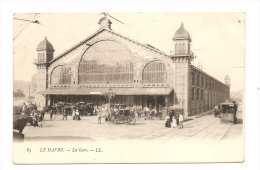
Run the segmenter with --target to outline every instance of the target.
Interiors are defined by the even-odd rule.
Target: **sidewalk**
[[[201,118],[200,117],[213,114],[214,109],[204,112],[199,113],[195,115],[189,116],[185,118],[184,117],[184,122],[187,121],[193,120],[197,118]]]

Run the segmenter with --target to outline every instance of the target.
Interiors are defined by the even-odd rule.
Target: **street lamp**
[[[108,99],[109,103],[109,109],[110,107],[111,99],[115,97],[115,93],[110,89],[107,89],[109,90],[104,93],[106,94],[104,94],[107,99]]]

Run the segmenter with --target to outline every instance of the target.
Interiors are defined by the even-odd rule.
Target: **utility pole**
[[[29,91],[28,94],[29,92],[28,97],[30,100],[30,83],[29,85]]]

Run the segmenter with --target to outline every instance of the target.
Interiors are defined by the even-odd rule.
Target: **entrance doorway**
[[[152,108],[159,108],[159,106],[161,107],[165,107],[165,96],[147,96],[147,106],[149,107],[151,104]]]

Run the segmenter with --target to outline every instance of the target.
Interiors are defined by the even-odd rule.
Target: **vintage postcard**
[[[103,13],[14,13],[13,18],[13,55],[14,59],[13,96],[13,163],[18,164],[85,163],[195,163],[244,162],[244,91],[245,13]]]

